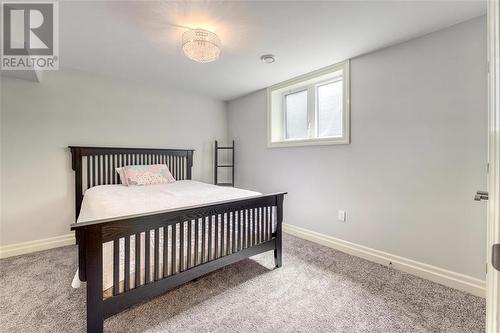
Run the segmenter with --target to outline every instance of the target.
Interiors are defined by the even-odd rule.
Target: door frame
[[[489,199],[487,205],[488,216],[487,251],[487,316],[486,331],[490,333],[500,333],[500,271],[496,270],[492,265],[492,250],[493,244],[500,243],[500,91],[500,62],[499,57],[500,53],[499,48],[500,28],[500,4],[499,0],[488,0],[487,14],[488,28],[487,34],[488,44],[488,185]]]

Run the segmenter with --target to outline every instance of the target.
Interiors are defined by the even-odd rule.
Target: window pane
[[[342,100],[342,81],[338,81],[331,83],[322,85],[317,87],[318,126],[318,137],[342,137],[342,109],[343,105]]]
[[[286,139],[300,139],[309,137],[308,136],[307,103],[307,90],[289,94],[285,96],[285,111]]]

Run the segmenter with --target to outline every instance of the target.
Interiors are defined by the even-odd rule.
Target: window
[[[307,90],[304,90],[296,92],[290,93],[285,95],[285,108],[284,112],[285,122],[285,139],[300,139],[307,138],[308,134],[308,126],[307,103]]]
[[[338,80],[333,82],[324,84],[317,86],[317,104],[318,126],[317,124],[318,132],[318,137],[342,137],[342,80]]]
[[[342,144],[349,144],[349,62],[347,61],[299,77],[268,88],[268,147],[307,145]]]

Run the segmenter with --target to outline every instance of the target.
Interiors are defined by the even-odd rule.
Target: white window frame
[[[268,134],[267,143],[269,148],[278,147],[317,145],[350,144],[350,67],[349,60],[300,76],[272,86],[267,89],[268,106]],[[317,137],[319,120],[317,116],[318,112],[317,93],[318,87],[329,83],[338,81],[338,73],[341,72],[343,84],[343,93],[342,126],[343,132],[341,137]],[[285,99],[287,94],[307,90],[308,100],[308,107],[307,116],[309,137],[304,139],[286,139],[286,106]]]

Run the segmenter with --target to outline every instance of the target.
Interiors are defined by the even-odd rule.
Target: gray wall
[[[237,142],[236,186],[267,192],[283,190],[290,192],[285,201],[285,222],[366,246],[479,278],[484,278],[486,226],[485,204],[472,201],[476,189],[486,189],[487,125],[486,18],[482,17],[420,38],[353,59],[351,65],[351,113],[352,145],[319,146],[267,149],[266,144],[266,94],[264,90],[229,102],[229,137]],[[339,209],[348,211],[346,223],[335,221]]]
[[[71,70],[61,70],[52,72],[45,72],[42,83],[37,83],[5,78],[1,78],[1,179],[1,201],[0,246],[61,235],[69,233],[69,226],[74,220],[74,175],[71,169],[68,145],[86,145],[195,148],[193,178],[208,182],[212,182],[212,147],[214,139],[225,140],[227,133],[227,110],[224,102],[162,87],[147,87],[109,79]]]

